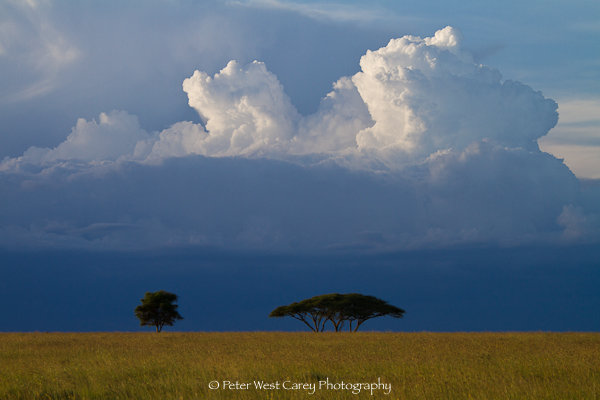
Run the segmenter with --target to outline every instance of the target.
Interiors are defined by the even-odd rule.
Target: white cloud
[[[79,119],[66,140],[53,149],[32,147],[25,151],[22,156],[12,159],[7,159],[0,165],[0,169],[20,168],[21,166],[30,164],[34,165],[47,166],[57,162],[68,160],[91,162],[114,161],[125,155],[133,155],[138,144],[148,139],[148,134],[140,128],[138,118],[123,111],[113,111],[109,113],[101,113],[97,121],[87,121],[83,119]]]
[[[411,36],[391,40],[388,45],[376,51],[369,51],[360,59],[361,71],[350,78],[342,78],[334,86],[334,90],[324,98],[318,112],[302,119],[291,104],[276,77],[266,70],[265,64],[256,62],[244,67],[233,61],[213,77],[198,70],[183,83],[191,105],[205,119],[207,134],[201,133],[189,142],[188,154],[200,154],[212,156],[257,155],[281,158],[286,154],[336,153],[377,159],[389,168],[396,169],[424,160],[432,154],[447,149],[462,150],[472,143],[485,139],[509,147],[537,150],[536,139],[546,134],[557,122],[556,103],[518,82],[502,81],[500,72],[473,62],[469,54],[462,50],[460,33],[448,26],[429,39]],[[170,133],[161,136],[161,141],[176,137],[171,127]]]
[[[276,77],[268,71],[263,63],[256,61],[242,68],[236,61],[230,61],[226,67],[212,77],[203,72],[197,71],[183,82],[183,89],[188,95],[190,106],[195,109],[205,121],[207,130],[211,133],[206,138],[204,154],[220,156],[235,155],[254,155],[266,150],[274,152],[291,139],[299,116],[290,101]]]
[[[545,134],[557,121],[556,104],[530,88],[517,82],[502,81],[500,73],[494,69],[473,63],[469,55],[460,48],[460,35],[450,26],[436,33],[435,37],[423,39],[411,36],[391,40],[387,46],[373,52],[369,51],[361,59],[361,72],[352,77],[376,124],[360,132],[357,137],[359,147],[393,152],[391,163],[403,162],[394,154],[399,151],[411,162],[447,148],[462,149],[474,141],[485,139],[492,140],[510,147],[520,147],[536,150],[535,139]]]
[[[345,77],[334,83],[332,91],[323,99],[317,112],[302,120],[297,134],[294,138],[290,151],[295,154],[344,152],[356,149],[356,137],[357,133],[373,124],[372,120],[366,105],[351,80]]]
[[[462,48],[460,33],[448,26],[427,39],[408,35],[362,57],[358,74],[337,80],[315,114],[303,117],[296,111],[275,75],[258,61],[244,66],[232,61],[214,76],[197,70],[182,84],[191,105],[202,118],[203,124],[181,121],[160,132],[146,133],[134,117],[122,111],[101,114],[98,121],[79,120],[65,141],[52,149],[31,148],[20,157],[2,161],[0,183],[10,195],[3,222],[6,238],[14,230],[18,237],[63,242],[71,236],[87,246],[116,246],[134,228],[146,232],[139,240],[149,246],[162,242],[177,245],[203,245],[238,248],[315,249],[358,247],[387,250],[472,243],[516,244],[568,240],[579,237],[583,225],[587,236],[598,232],[598,218],[584,207],[594,195],[582,195],[576,178],[561,160],[539,150],[536,141],[557,123],[556,103],[521,83],[503,80],[499,71],[475,63]],[[62,197],[71,199],[68,207],[56,207]]]
[[[163,159],[173,157],[182,157],[193,154],[204,154],[206,151],[206,140],[208,136],[202,125],[193,123],[188,121],[179,122],[164,130],[160,133],[157,140],[153,138],[147,141],[138,143],[133,159],[146,159],[149,161],[159,162]]]

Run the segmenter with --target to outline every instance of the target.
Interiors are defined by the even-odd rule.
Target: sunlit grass
[[[330,382],[376,382],[378,378],[393,388],[387,397],[382,390],[374,392],[375,398],[410,399],[600,399],[600,334],[590,333],[374,333],[366,332],[354,334],[340,333],[164,333],[54,333],[0,334],[0,399],[321,399],[357,398],[347,390],[318,390],[312,395],[305,390],[210,390],[207,385],[212,381],[250,382],[255,381],[314,383],[329,378]],[[358,397],[371,397],[369,392],[363,392]]]

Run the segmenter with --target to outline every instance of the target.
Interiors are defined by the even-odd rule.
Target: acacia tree
[[[157,333],[161,332],[165,325],[172,326],[176,320],[184,319],[177,310],[178,305],[173,303],[177,301],[178,295],[161,290],[156,292],[146,292],[145,297],[141,300],[142,304],[137,306],[134,311],[136,316],[140,321],[140,326],[155,326]]]
[[[278,307],[269,314],[269,317],[283,317],[288,316],[298,320],[305,324],[314,332],[322,332],[325,328],[325,323],[329,320],[330,306],[333,300],[329,296],[336,296],[336,294],[329,295],[317,296],[287,305]]]
[[[392,305],[385,301],[372,296],[368,296],[354,293],[344,295],[338,306],[340,311],[336,314],[338,324],[343,325],[347,320],[349,331],[356,332],[361,325],[367,320],[384,316],[389,316],[395,318],[402,318],[406,310]],[[355,323],[354,328],[352,323]]]
[[[402,318],[405,311],[373,296],[368,296],[356,293],[344,294],[333,293],[314,297],[285,306],[280,306],[270,313],[269,317],[283,317],[288,316],[304,322],[314,333],[324,331],[326,322],[331,322],[335,331],[340,332],[347,321],[348,331],[355,332],[366,321],[373,318],[384,316],[390,316],[396,318]]]

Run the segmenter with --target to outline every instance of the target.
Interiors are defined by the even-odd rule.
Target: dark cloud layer
[[[383,250],[420,247],[435,247],[469,243],[498,243],[513,244],[589,240],[584,222],[589,218],[574,206],[580,202],[577,181],[560,162],[548,155],[540,154],[533,159],[483,146],[469,160],[459,162],[451,157],[433,165],[415,169],[405,176],[348,170],[334,164],[306,167],[287,162],[262,159],[191,157],[171,159],[158,166],[129,163],[102,171],[72,172],[65,164],[41,176],[1,175],[0,182],[4,190],[0,239],[3,246],[34,247],[70,247],[114,249],[191,246],[289,251],[302,249],[323,250],[335,248]],[[547,174],[524,172],[532,167],[546,164]],[[562,183],[559,191],[555,186],[557,179]]]

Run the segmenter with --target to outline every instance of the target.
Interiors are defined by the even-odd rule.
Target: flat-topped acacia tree
[[[404,310],[375,297],[354,293],[345,294],[334,293],[317,296],[287,305],[278,307],[270,313],[269,317],[292,317],[304,323],[314,332],[324,332],[327,321],[331,322],[336,332],[342,331],[344,324],[348,322],[348,330],[355,333],[366,320],[384,316],[390,316],[396,318],[402,318],[405,312]]]
[[[157,333],[161,332],[165,325],[172,326],[176,320],[184,319],[177,310],[178,305],[174,304],[177,301],[178,295],[161,290],[156,292],[146,292],[145,297],[141,300],[142,304],[137,306],[134,311],[139,320],[141,326],[155,326]]]
[[[324,330],[325,323],[329,320],[329,316],[332,303],[336,300],[336,296],[341,296],[337,294],[330,294],[328,295],[317,296],[287,305],[278,307],[269,314],[269,317],[284,317],[289,316],[302,322],[310,328],[314,332],[320,332]]]

